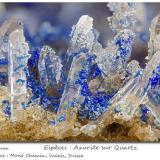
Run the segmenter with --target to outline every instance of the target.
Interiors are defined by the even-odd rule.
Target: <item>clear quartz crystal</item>
[[[159,49],[160,51],[160,44],[159,46],[160,40],[160,14],[159,14],[152,20],[151,25],[149,31],[150,29],[150,39],[148,43],[148,57],[150,60],[154,53],[156,53]]]
[[[80,98],[84,99],[82,98],[84,97],[80,96],[80,92],[81,86],[75,83],[78,77],[78,73],[81,71],[82,67],[82,64],[86,59],[87,58],[86,53],[83,53],[83,49],[86,49],[91,51],[96,39],[97,34],[95,33],[97,32],[93,31],[93,18],[89,17],[88,15],[84,15],[83,17],[82,15],[76,25],[75,24],[72,28],[70,44],[70,48],[68,49],[67,53],[69,56],[74,53],[78,53],[78,55],[76,56],[74,56],[69,72],[67,82],[64,89],[60,103],[60,107],[59,112],[68,108],[68,107],[72,106],[72,103],[78,103],[76,102],[80,100]]]
[[[48,84],[52,85],[52,86],[58,83],[59,83],[61,74],[62,67],[61,60],[56,54],[56,53],[51,47],[47,46],[43,46],[41,50],[40,58],[39,59],[38,68],[40,76],[40,79],[43,86],[46,86]]]
[[[21,110],[26,106],[28,99],[28,94],[26,84],[26,78],[27,64],[29,56],[28,51],[29,53],[29,47],[25,40],[23,29],[23,25],[21,21],[17,20],[11,20],[5,22],[0,29],[0,33],[1,39],[5,39],[5,46],[3,46],[2,50],[5,54],[8,59],[9,62],[8,67],[8,90],[10,99],[9,102],[11,110],[11,118],[13,121],[19,119],[24,117],[19,113],[19,110]]]
[[[72,106],[72,104],[70,103],[80,101],[80,97],[83,97],[81,96],[80,95],[80,91],[81,87],[78,83],[77,85],[76,82],[78,78],[78,74],[81,70],[82,68],[82,64],[86,59],[87,58],[85,53],[81,52],[80,54],[74,57],[71,65],[68,77],[67,82],[65,86],[64,91],[62,95],[62,98],[61,99],[59,112],[61,112]]]

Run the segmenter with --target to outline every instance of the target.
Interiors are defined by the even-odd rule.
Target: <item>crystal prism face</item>
[[[74,24],[69,33],[65,30],[61,30],[62,26],[53,26],[48,22],[44,22],[37,33],[30,36],[22,21],[15,19],[11,19],[4,22],[0,28],[0,102],[1,106],[0,111],[0,121],[4,127],[0,127],[0,131],[3,135],[4,130],[12,130],[8,132],[11,137],[21,136],[19,139],[25,140],[29,137],[35,136],[34,140],[49,139],[53,137],[53,140],[70,139],[86,139],[87,136],[91,140],[97,138],[107,141],[113,134],[111,130],[115,128],[116,137],[120,135],[117,131],[121,133],[125,132],[125,137],[127,131],[127,139],[131,134],[137,140],[156,141],[160,139],[160,54],[160,17],[159,13],[151,22],[150,29],[150,37],[148,40],[148,54],[143,60],[137,60],[134,52],[139,49],[140,43],[139,36],[144,40],[145,35],[141,33],[144,29],[145,5],[136,3],[108,3],[106,7],[111,11],[112,15],[106,19],[114,36],[107,37],[108,41],[106,45],[101,43],[101,38],[97,28],[97,19],[86,15],[81,16],[78,21]],[[57,40],[67,38],[67,45],[65,52],[62,44],[56,43]],[[21,131],[21,128],[27,128],[27,131]],[[9,133],[13,131],[15,135]]]

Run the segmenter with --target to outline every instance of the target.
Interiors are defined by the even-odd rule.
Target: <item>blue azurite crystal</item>
[[[11,109],[9,103],[9,101],[7,100],[5,100],[2,102],[3,108],[4,106],[3,110],[6,116],[10,118],[11,116]]]
[[[53,126],[54,126],[59,123],[66,121],[67,116],[65,115],[67,114],[63,114],[59,115],[56,119],[55,117],[55,120],[49,120],[48,123]]]
[[[81,84],[81,96],[85,97],[85,99],[81,106],[79,110],[79,114],[80,118],[85,119],[83,118],[94,120],[96,119],[106,111],[109,104],[109,100],[111,99],[114,94],[109,95],[104,92],[102,94],[102,92],[92,93],[91,92],[89,88],[88,81],[89,77],[90,77],[94,78],[98,76],[102,73],[101,71],[96,64],[92,65],[92,64],[95,60],[96,56],[91,54],[92,55],[88,55],[88,59],[82,64],[83,68],[82,69],[79,73],[79,77],[77,81],[75,82],[78,83],[80,86]],[[87,68],[86,69],[86,65],[88,65],[91,67]],[[95,69],[94,72],[90,69]]]
[[[62,122],[66,120],[66,114],[64,114],[60,115],[57,119],[57,122]]]
[[[124,29],[115,36],[114,41],[115,45],[119,46],[118,47],[118,50],[120,53],[121,58],[124,59],[128,60],[130,58],[132,49],[131,45],[132,45],[134,38],[134,34],[131,30],[127,29]]]
[[[29,88],[31,88],[33,96],[32,95],[31,101],[33,101],[39,98],[40,100],[39,105],[40,105],[44,108],[42,109],[47,109],[49,108],[54,111],[57,112],[59,104],[60,98],[61,97],[52,96],[48,96],[46,92],[45,88],[42,88],[44,87],[40,85],[38,81],[34,79],[34,75],[33,77],[33,79],[31,75],[30,76],[28,79],[28,83],[27,84]]]
[[[82,84],[86,82],[87,82],[88,77],[89,75],[88,71],[87,71],[83,69],[79,72],[79,79],[75,82],[81,84]]]
[[[149,110],[150,111],[146,105],[140,105],[140,117],[141,121],[146,123],[149,117],[148,114]]]
[[[119,108],[115,108],[113,109],[114,113],[120,113],[121,111],[121,109]]]
[[[153,75],[150,79],[151,88],[159,87],[160,85],[160,66],[159,64],[154,72],[153,70]]]
[[[56,125],[56,121],[54,120],[50,120],[48,121],[49,125],[55,126]]]
[[[148,91],[148,95],[149,99],[153,104],[154,102],[154,106],[155,104],[158,108],[160,105],[160,89],[158,88],[159,89],[154,89],[153,91],[153,89]]]
[[[149,86],[148,92],[147,90],[148,97],[153,104],[154,102],[154,105],[158,106],[156,107],[160,106],[160,65],[156,66],[158,67],[153,71],[153,74],[149,81],[148,88]]]
[[[134,36],[134,35],[131,30],[122,30],[121,32],[116,35],[115,40],[115,44],[119,46],[120,47],[127,45],[129,45],[133,42]]]
[[[135,7],[136,3],[132,2],[128,2],[128,4],[127,2],[128,6],[133,7]]]
[[[87,96],[91,95],[91,93],[89,89],[88,83],[86,82],[84,82],[81,86],[81,95],[83,96]]]
[[[28,106],[28,104],[26,103],[21,103],[21,107],[22,109],[26,109]]]
[[[28,64],[30,68],[37,68],[38,64],[38,62],[40,54],[40,49],[36,47],[35,47],[33,48],[32,48],[30,52],[31,56],[28,61]]]
[[[97,93],[94,95],[90,96],[86,96],[84,101],[81,105],[81,107],[79,111],[79,114],[80,118],[84,119],[88,118],[87,119],[95,120],[107,110],[109,103],[110,105],[109,101],[112,97],[114,95],[108,95],[105,93]]]
[[[55,112],[57,112],[59,107],[60,97],[52,96],[45,96],[43,97],[42,97],[40,101],[40,105],[42,105],[44,109],[48,109],[47,108]]]
[[[8,74],[5,72],[0,72],[0,84],[2,85],[6,85],[8,80]]]
[[[0,59],[0,66],[8,65],[8,59],[4,58],[2,59]]]
[[[23,79],[19,79],[15,81],[17,82],[15,83],[23,85],[25,82]]]
[[[78,78],[75,83],[80,85],[81,87],[81,95],[83,96],[87,96],[91,95],[91,93],[89,89],[88,82],[89,77],[92,63],[95,59],[95,55],[88,55],[88,58],[80,65],[82,65],[82,69],[78,74]]]
[[[98,66],[97,64],[94,64],[92,65],[90,71],[91,69],[90,74],[91,78],[93,78],[93,79],[101,75],[102,73],[102,72]]]
[[[31,55],[32,55],[28,62],[29,68],[29,73],[27,79],[27,87],[31,89],[32,91],[33,96],[31,98],[31,102],[37,100],[35,99],[39,99],[39,105],[41,105],[43,109],[49,109],[53,111],[57,112],[59,105],[60,99],[60,95],[59,97],[55,96],[51,96],[47,94],[46,88],[42,85],[38,79],[38,62],[40,54],[40,50],[36,48],[34,49],[36,50],[32,50]]]

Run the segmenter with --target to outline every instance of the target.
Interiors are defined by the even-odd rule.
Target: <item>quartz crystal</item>
[[[64,89],[64,92],[63,92],[60,104],[60,108],[61,107],[63,108],[59,110],[61,111],[62,109],[66,109],[71,106],[74,107],[79,100],[80,100],[79,97],[80,99],[80,94],[81,86],[77,84],[76,83],[76,82],[78,78],[78,74],[82,68],[82,63],[86,60],[86,56],[85,53],[81,52],[83,53],[81,53],[74,57],[74,58],[71,65],[71,71],[70,69],[66,85]]]
[[[160,50],[160,48],[158,44],[159,44],[160,38],[160,14],[158,15],[152,20],[150,28],[150,39],[148,43],[148,57],[150,60],[153,55],[155,53]]]
[[[2,47],[1,54],[3,57],[4,55],[8,62],[8,66],[3,68],[7,68],[5,72],[7,72],[8,76],[8,84],[9,104],[11,112],[11,119],[14,120],[21,118],[18,112],[20,110],[24,108],[27,104],[28,94],[26,85],[27,63],[29,57],[28,50],[29,52],[29,47],[25,40],[24,34],[23,31],[23,24],[21,21],[17,20],[9,20],[11,21],[7,21],[2,25],[1,30]]]
[[[69,54],[78,52],[82,50],[83,49],[92,49],[92,46],[94,42],[95,38],[96,35],[94,35],[93,30],[93,18],[92,18],[87,15],[83,15],[85,16],[82,16],[79,20],[77,24],[72,27],[72,31],[70,37],[71,35],[70,48],[68,51]]]
[[[39,72],[42,85],[45,86],[48,84],[53,85],[57,85],[55,84],[59,83],[60,79],[62,66],[60,58],[57,56],[56,55],[55,51],[51,48],[48,46],[43,46],[43,49],[42,47],[41,52],[38,65]]]

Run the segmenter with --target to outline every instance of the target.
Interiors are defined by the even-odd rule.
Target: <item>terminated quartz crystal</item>
[[[96,36],[96,32],[94,35],[93,28],[93,18],[89,17],[88,15],[83,15],[85,16],[82,16],[79,20],[77,24],[72,27],[72,31],[70,37],[71,35],[70,48],[68,51],[69,56],[71,53],[75,53],[81,51],[82,49],[86,49],[91,50],[94,43]]]
[[[56,54],[55,52],[51,47],[47,46],[43,46],[41,50],[38,66],[39,74],[40,74],[40,78],[42,85],[46,87],[48,85],[54,86],[54,85],[58,84],[60,80],[61,72],[62,67],[61,60]]]
[[[96,36],[93,31],[93,19],[90,17],[86,15],[85,15],[81,17],[77,23],[77,24],[72,27],[71,38],[70,43],[70,47],[67,52],[68,56],[70,56],[74,53],[78,54],[73,57],[73,61],[71,62],[71,66],[69,72],[68,77],[64,90],[61,100],[60,105],[60,111],[62,107],[63,108],[67,108],[72,106],[73,107],[79,101],[80,103],[80,99],[84,99],[84,97],[82,97],[80,93],[81,87],[79,84],[76,84],[77,78],[78,80],[79,73],[82,69],[82,63],[86,61],[88,52],[92,50],[92,47],[95,41],[95,38]]]
[[[11,120],[15,120],[21,117],[18,111],[24,109],[27,104],[27,98],[28,96],[26,84],[27,64],[27,62],[29,57],[28,50],[29,52],[29,47],[25,40],[24,34],[23,31],[23,25],[21,21],[17,20],[11,20],[5,22],[0,29],[0,34],[2,42],[2,46],[1,55],[5,55],[5,57],[8,61],[8,70],[7,68],[8,76],[8,91],[10,99],[9,98],[9,103],[11,111]]]

